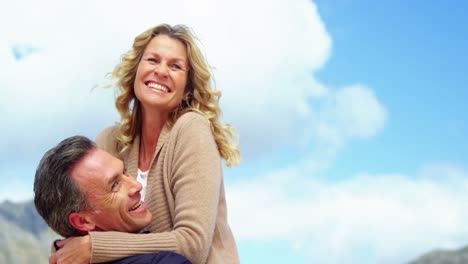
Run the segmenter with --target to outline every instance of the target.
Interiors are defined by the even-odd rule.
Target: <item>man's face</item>
[[[149,224],[152,217],[151,213],[147,209],[146,205],[141,199],[140,191],[143,186],[133,178],[126,175],[124,169],[122,161],[99,149],[94,149],[89,153],[79,162],[75,166],[71,171],[71,176],[74,181],[80,188],[84,192],[88,202],[92,209],[88,213],[95,226],[94,230],[99,231],[109,231],[138,232]]]

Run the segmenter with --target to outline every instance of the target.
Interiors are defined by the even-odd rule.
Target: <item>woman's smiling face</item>
[[[137,98],[145,110],[155,109],[164,113],[169,113],[179,104],[184,96],[188,76],[189,66],[186,47],[182,41],[163,34],[160,34],[153,38],[148,44],[145,49],[137,69],[134,86],[134,91]]]

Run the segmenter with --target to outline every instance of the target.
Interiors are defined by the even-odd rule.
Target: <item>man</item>
[[[66,139],[45,153],[37,168],[34,183],[34,200],[37,211],[51,228],[63,237],[86,235],[89,231],[117,231],[137,233],[143,230],[150,222],[152,217],[151,213],[147,210],[145,202],[141,200],[140,192],[142,188],[141,184],[133,178],[126,175],[123,163],[106,152],[97,148],[94,142],[85,137],[75,136]],[[156,254],[139,255],[123,259],[111,263],[190,263],[184,256],[171,252],[161,252]]]

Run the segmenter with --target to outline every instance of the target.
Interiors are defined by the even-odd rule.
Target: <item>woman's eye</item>
[[[181,66],[180,66],[177,64],[172,64],[171,67],[173,70],[178,70],[182,69]]]
[[[149,58],[148,61],[155,63],[159,62],[156,60],[158,59],[153,58]]]

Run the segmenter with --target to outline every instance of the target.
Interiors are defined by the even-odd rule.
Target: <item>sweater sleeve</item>
[[[220,156],[208,120],[198,114],[192,113],[189,117],[193,118],[185,127],[179,130],[178,140],[173,153],[171,188],[173,190],[175,198],[175,210],[174,227],[177,232],[175,234],[180,245],[183,245],[180,249],[183,255],[187,256],[193,263],[205,263],[207,259],[211,245],[216,222],[222,179],[222,169]]]
[[[168,190],[174,197],[173,230],[169,232],[146,234],[132,234],[117,232],[90,232],[92,244],[92,262],[103,262],[117,259],[137,254],[165,251],[174,251],[185,256],[193,263],[206,263],[213,237],[216,222],[219,199],[222,181],[222,169],[220,157],[208,120],[197,114],[183,115],[174,126],[167,150],[167,154],[163,169],[168,178]]]
[[[91,263],[99,263],[111,261],[139,254],[156,253],[163,251],[173,251],[177,252],[177,246],[175,237],[173,232],[168,232],[152,234],[136,234],[110,231],[105,232],[89,232],[91,240]]]

